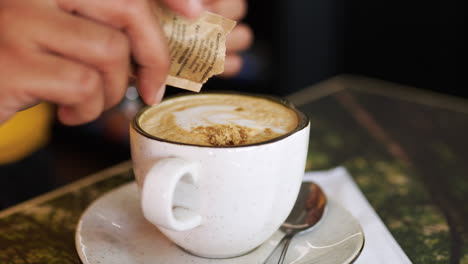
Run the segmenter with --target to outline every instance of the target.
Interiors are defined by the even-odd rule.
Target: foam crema
[[[282,104],[264,98],[244,95],[224,94],[199,94],[178,97],[166,100],[159,104],[151,107],[141,114],[138,120],[139,125],[143,131],[156,137],[171,141],[190,144],[213,146],[227,146],[251,144],[270,140],[290,132],[298,126],[298,117],[295,111]]]

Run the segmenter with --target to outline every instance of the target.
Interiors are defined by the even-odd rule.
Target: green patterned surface
[[[301,106],[311,117],[311,138],[307,170],[327,169],[344,164],[365,195],[404,250],[414,263],[457,263],[468,264],[468,231],[464,224],[468,222],[468,208],[465,202],[468,198],[468,164],[464,161],[468,156],[468,146],[465,139],[468,134],[468,115],[461,113],[371,94],[351,91],[342,91]],[[0,264],[37,263],[81,263],[75,251],[74,238],[75,227],[79,217],[87,206],[100,195],[132,179],[131,168],[127,167],[110,177],[39,203],[35,203],[14,213],[0,218]]]
[[[396,114],[398,106],[410,106],[405,102],[368,95],[362,95],[343,92],[337,95],[326,98],[303,107],[310,115],[312,125],[308,170],[326,169],[343,164],[348,169],[363,192],[401,246],[414,263],[468,263],[467,235],[463,225],[458,227],[454,224],[466,222],[466,204],[463,199],[468,199],[467,165],[461,161],[462,153],[452,153],[452,147],[444,143],[444,136],[428,138],[429,131],[417,133],[404,123],[416,121],[415,117],[427,119],[427,115],[418,116],[417,110],[427,110],[425,106],[415,105],[404,115]],[[443,145],[443,151],[437,150],[432,153],[428,151],[414,151],[412,147],[417,149]],[[447,113],[438,117],[444,119],[448,124],[453,125],[448,119],[459,118],[458,113]],[[392,116],[399,123],[392,127],[389,120],[382,121],[385,114]],[[411,136],[412,145],[406,144],[401,135]],[[466,136],[468,128],[465,124],[463,128]],[[451,209],[442,206],[444,200]],[[466,125],[468,123],[468,115],[464,115]],[[456,139],[463,140],[464,137],[460,134]],[[432,114],[436,115],[437,110],[432,108]],[[437,122],[432,122],[433,126],[437,127]],[[372,102],[374,106],[370,106],[368,102]]]
[[[132,180],[133,176],[129,167],[112,177],[68,193],[13,214],[0,219],[0,264],[56,264],[81,263],[75,249],[75,243],[74,238],[75,228],[80,216],[90,203],[104,193],[114,188]]]

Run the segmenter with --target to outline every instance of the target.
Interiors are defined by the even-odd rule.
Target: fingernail
[[[166,85],[165,84],[159,88],[155,96],[153,101],[153,105],[158,104],[162,99],[164,95],[166,89]]]

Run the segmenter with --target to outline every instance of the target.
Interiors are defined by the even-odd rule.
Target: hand
[[[220,76],[227,77],[233,77],[242,69],[242,58],[237,54],[240,52],[245,50],[250,47],[253,39],[253,33],[249,26],[241,23],[237,25],[231,33],[227,37],[227,54],[225,62],[225,72]],[[247,9],[247,5],[245,0],[203,0],[204,7],[209,11],[216,13],[236,21],[240,21],[245,16]]]
[[[118,103],[125,94],[129,73],[129,59],[131,55],[138,66],[137,77],[139,91],[144,101],[148,104],[159,102],[164,92],[163,86],[169,67],[169,61],[166,43],[157,20],[151,12],[148,0],[20,0],[0,0],[0,124],[21,110],[43,101],[57,103],[58,119],[65,124],[74,125],[88,122],[98,117],[102,112]],[[181,0],[161,0],[169,7],[185,16],[197,17],[203,8],[195,1]]]

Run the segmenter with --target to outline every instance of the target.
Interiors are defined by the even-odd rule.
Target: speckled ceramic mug
[[[290,104],[280,99],[265,97],[290,108],[298,115],[298,125],[294,130],[271,140],[249,145],[218,147],[195,145],[168,141],[148,134],[139,125],[139,117],[146,109],[142,110],[134,119],[131,125],[131,150],[135,177],[141,192],[141,205],[145,218],[160,229],[169,239],[189,252],[199,256],[213,258],[227,258],[242,255],[256,248],[270,237],[282,224],[292,209],[298,193],[304,172],[308,145],[310,124],[307,117]]]

